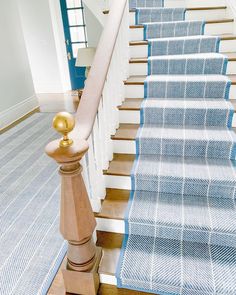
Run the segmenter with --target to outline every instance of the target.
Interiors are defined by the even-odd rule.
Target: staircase
[[[98,295],[115,294],[203,295],[207,294],[236,295],[236,217],[235,195],[236,181],[235,166],[236,136],[234,132],[236,125],[235,109],[236,85],[236,40],[234,19],[224,0],[145,0],[130,0],[127,8],[125,0],[114,1],[110,11],[106,13],[108,19],[104,29],[76,116],[75,130],[69,134],[74,143],[67,138],[68,128],[61,128],[61,123],[68,122],[63,116],[58,122],[58,131],[63,133],[62,146],[58,147],[58,141],[50,143],[46,152],[60,164],[63,181],[61,216],[61,232],[69,244],[67,264],[62,267],[67,292],[94,295],[98,287],[97,271],[101,284]],[[93,246],[92,235],[95,228],[94,215],[97,223],[97,247]],[[84,169],[82,182],[80,160]],[[100,246],[104,250],[100,261]],[[74,124],[69,118],[71,132]],[[52,288],[48,294],[56,294]],[[81,208],[87,208],[79,214]],[[85,279],[89,283],[83,286]],[[88,197],[92,205],[90,209]]]
[[[119,107],[119,127],[112,137],[114,155],[108,169],[104,171],[106,186],[106,195],[99,213],[95,213],[98,233],[97,245],[103,248],[104,254],[100,264],[99,272],[102,285],[101,289],[105,295],[106,284],[132,289],[123,293],[113,288],[110,294],[137,294],[133,290],[158,294],[236,294],[235,278],[236,272],[235,230],[236,226],[234,193],[236,181],[233,161],[234,157],[235,133],[230,129],[236,127],[234,112],[236,105],[234,101],[236,94],[236,37],[233,33],[234,21],[223,1],[177,1],[165,0],[165,7],[171,8],[186,7],[185,21],[206,21],[203,39],[207,36],[219,36],[219,43],[210,51],[194,51],[181,55],[178,51],[178,47],[173,47],[171,54],[163,53],[155,54],[158,50],[157,42],[175,41],[173,37],[165,39],[159,35],[159,40],[145,40],[144,36],[145,26],[137,21],[136,6],[138,1],[130,1],[130,44],[129,77],[125,82],[125,99]],[[175,94],[185,80],[190,82],[196,82],[202,79],[208,83],[221,83],[220,89],[231,80],[230,91],[217,97],[185,97],[184,101]],[[171,63],[184,63],[192,59],[193,65],[189,67],[189,71],[175,65],[171,73],[170,55],[173,55]],[[165,92],[173,80],[179,85],[171,95]],[[228,59],[227,67],[215,66],[216,59]],[[201,36],[184,38],[192,42]],[[206,67],[204,72],[203,66],[198,66],[203,58]],[[183,114],[188,117],[183,123]],[[166,121],[162,123],[164,111]],[[168,75],[170,83],[166,86]],[[153,15],[152,22],[157,21]],[[206,108],[209,113],[206,117]],[[208,68],[206,61],[210,63]]]

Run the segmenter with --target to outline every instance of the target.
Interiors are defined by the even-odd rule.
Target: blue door
[[[83,4],[81,0],[60,0],[63,22],[65,39],[69,68],[72,90],[80,89],[84,87],[85,75],[85,67],[75,67],[76,58],[77,56],[77,52],[78,48],[82,48],[87,47],[87,43],[86,28],[84,18]]]

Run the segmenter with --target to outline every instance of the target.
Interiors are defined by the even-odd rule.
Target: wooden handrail
[[[114,50],[120,27],[127,2],[127,0],[114,0],[110,10],[108,18],[99,42],[95,55],[92,66],[85,84],[85,87],[83,93],[76,115],[76,125],[74,131],[69,135],[73,138],[88,139],[92,131],[95,119],[98,109],[104,86],[112,57]]]

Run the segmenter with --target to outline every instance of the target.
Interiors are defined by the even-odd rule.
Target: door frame
[[[67,11],[71,9],[70,8],[68,9],[66,5],[66,0],[59,0],[60,4],[61,13],[63,29],[64,33],[63,35],[66,52],[68,66],[71,84],[71,89],[73,90],[80,89],[84,87],[85,75],[85,68],[83,67],[75,67],[76,58],[73,55],[72,42],[70,32],[69,20],[68,18]],[[84,13],[82,10],[83,17],[83,21],[84,25],[83,26],[85,31],[85,20]],[[82,5],[80,9],[84,9],[82,1],[81,0]],[[87,36],[85,41],[87,47]],[[86,30],[85,32],[85,37],[86,35]],[[85,42],[80,42],[83,43]]]

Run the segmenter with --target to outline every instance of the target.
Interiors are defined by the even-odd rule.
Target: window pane
[[[80,7],[82,6],[81,0],[66,0],[67,8],[71,8]]]
[[[72,44],[73,53],[73,57],[76,58],[77,57],[77,53],[79,48],[85,48],[86,47],[86,43],[75,43],[77,44]]]
[[[84,27],[71,27],[70,30],[71,37],[71,41],[72,43],[75,42],[84,42],[86,41]]]
[[[83,13],[82,9],[77,9],[73,10],[68,10],[69,25],[72,26],[79,25],[83,25]]]

